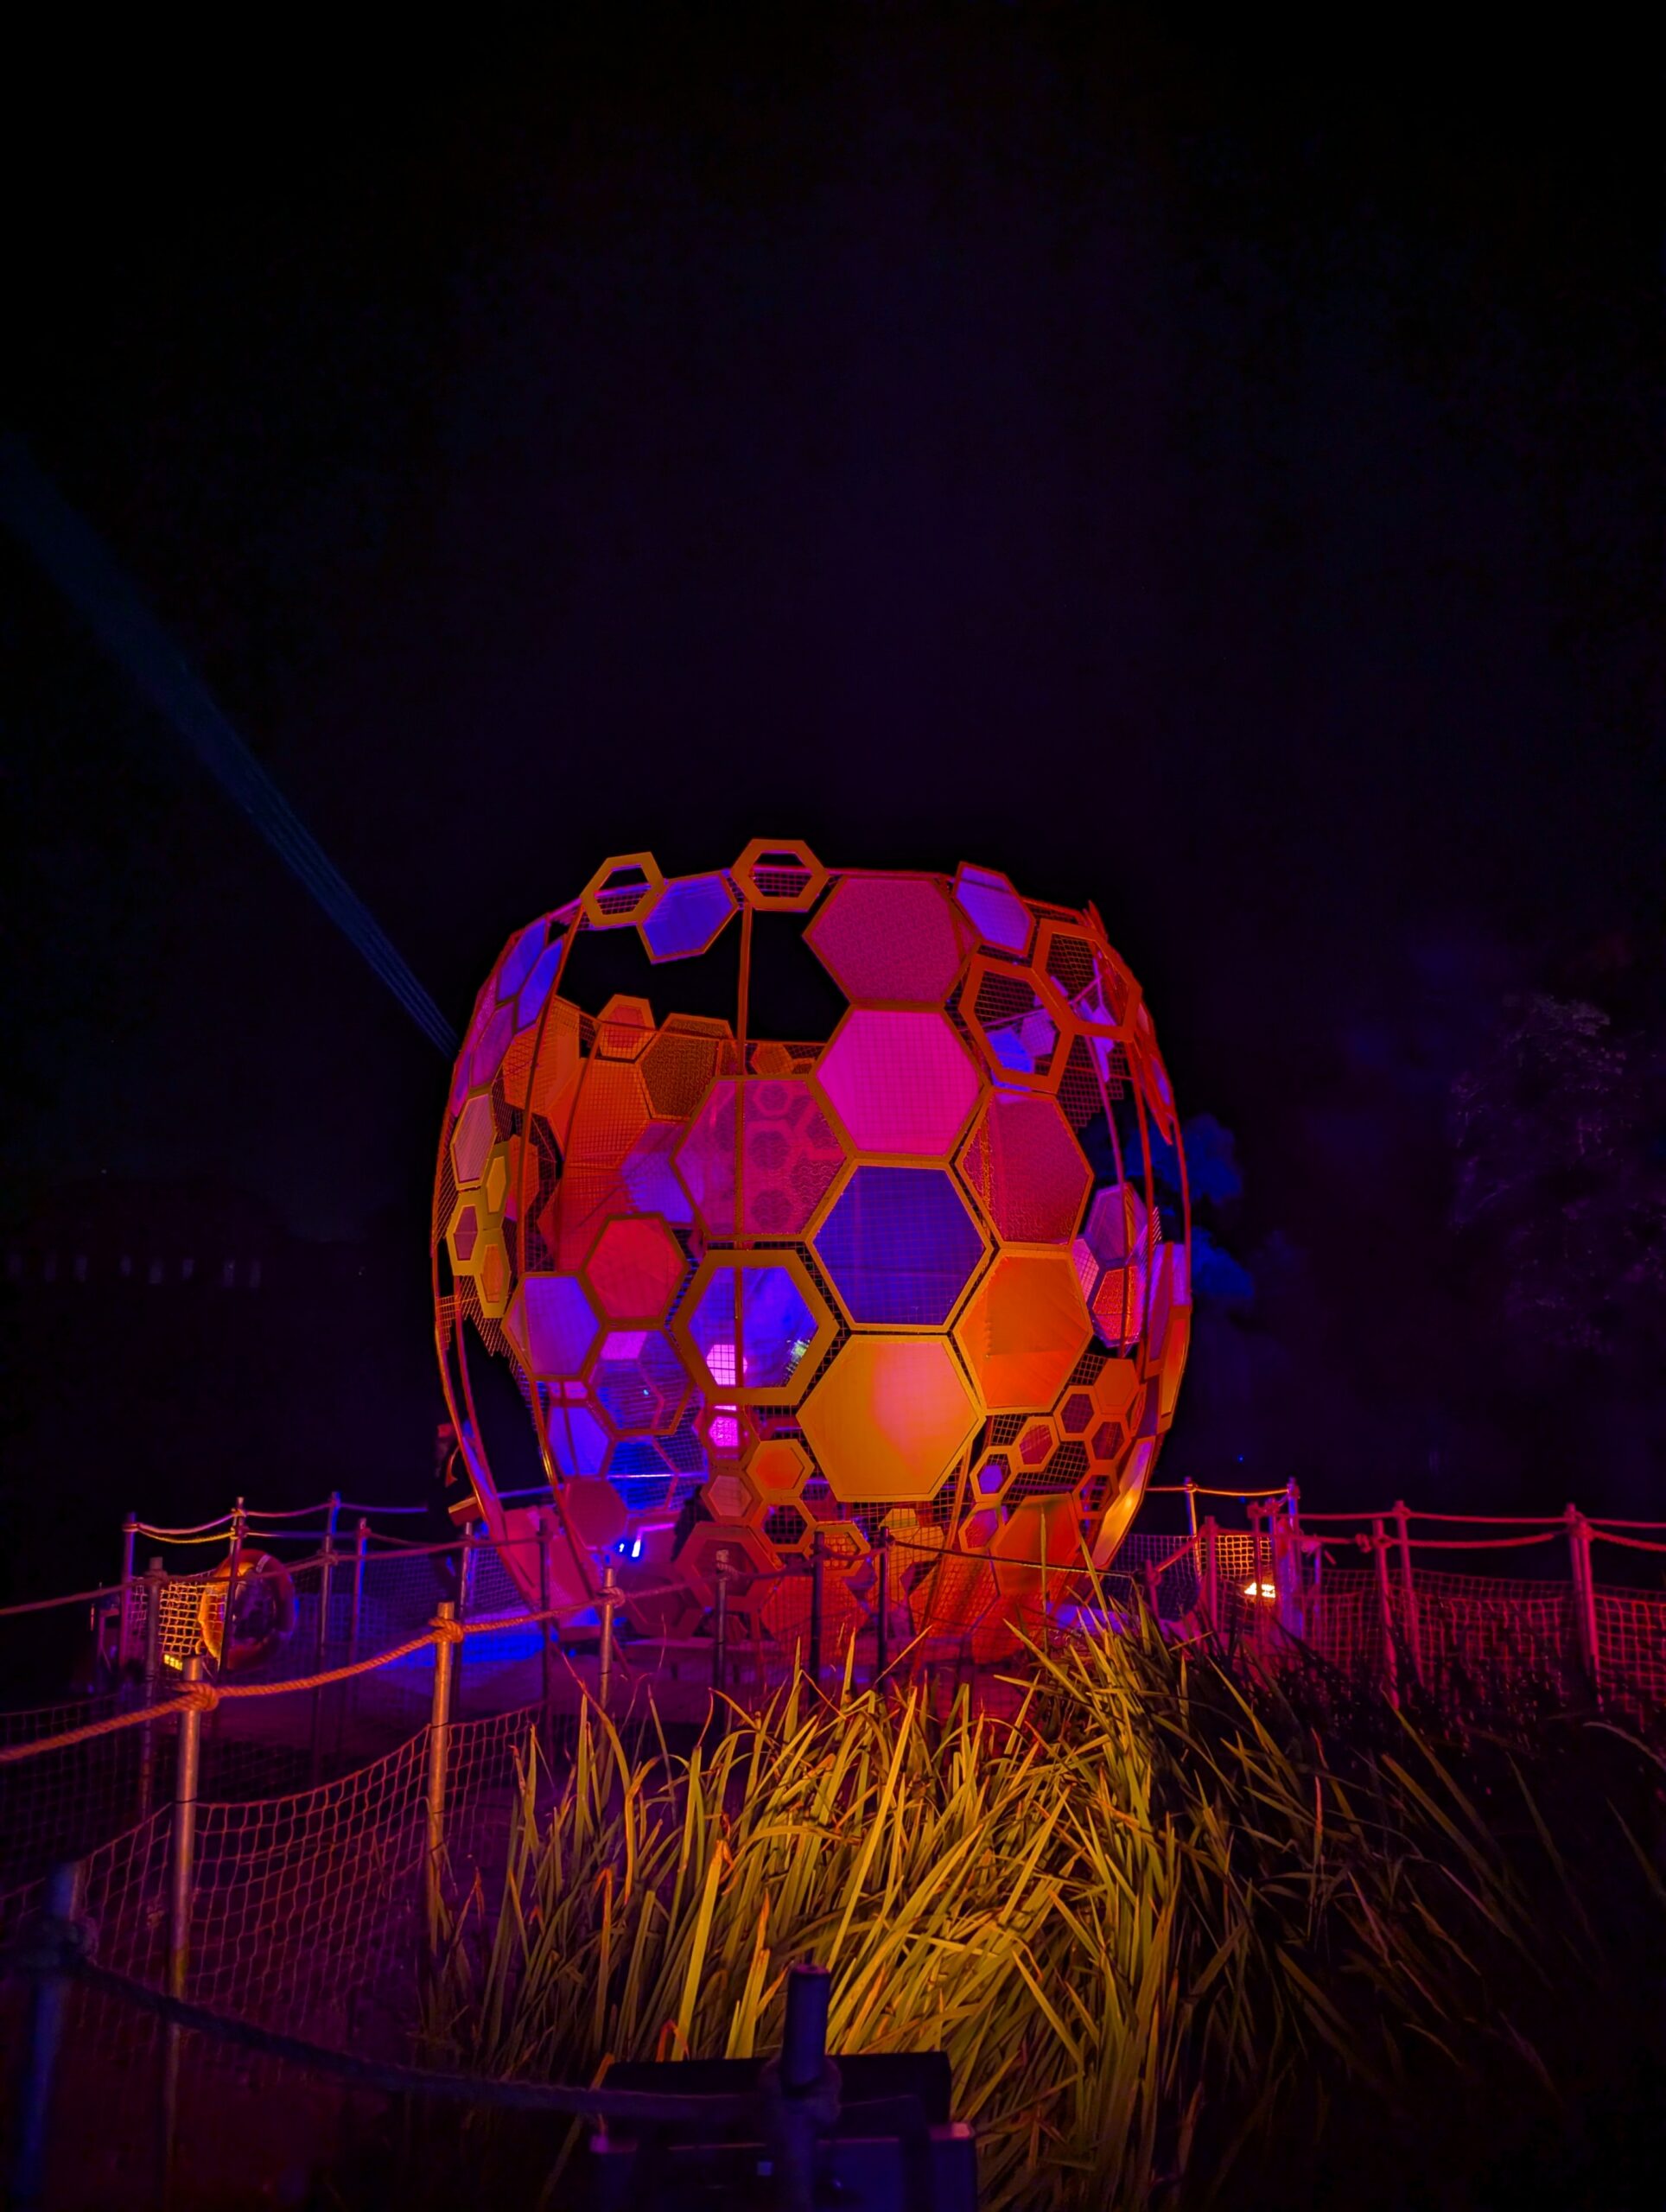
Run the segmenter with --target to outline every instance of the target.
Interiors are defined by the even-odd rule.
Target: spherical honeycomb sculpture
[[[480,995],[455,1071],[439,1160],[433,1234],[437,1330],[445,1384],[483,1518],[525,1597],[582,1613],[612,1562],[639,1629],[686,1633],[712,1601],[716,1558],[726,1554],[730,1599],[759,1635],[786,1641],[803,1630],[812,1548],[823,1557],[825,1621],[835,1638],[861,1628],[874,1605],[875,1546],[890,1548],[891,1591],[919,1630],[970,1636],[979,1656],[996,1656],[1115,1553],[1136,1510],[1175,1405],[1191,1321],[1185,1168],[1172,1092],[1141,992],[1096,913],[1027,899],[993,871],[963,865],[953,876],[826,869],[799,842],[757,840],[729,870],[667,880],[646,854],[607,861],[581,896],[513,937]],[[630,931],[673,995],[679,962],[728,963],[732,1014],[686,1015],[620,992],[585,1007],[569,976],[588,933]],[[799,932],[844,1006],[824,1039],[759,1037],[747,1025],[756,940]],[[548,1495],[508,1503],[481,1417],[483,1360],[507,1370],[529,1414]]]

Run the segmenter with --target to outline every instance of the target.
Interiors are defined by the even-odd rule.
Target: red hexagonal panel
[[[926,878],[852,876],[841,880],[806,932],[806,938],[849,999],[941,1007],[952,988],[970,944],[970,931],[964,929],[939,885]]]
[[[1065,1243],[1074,1235],[1091,1182],[1091,1172],[1066,1119],[1053,1099],[1032,1093],[997,1090],[992,1092],[958,1157],[960,1171],[1002,1240],[1023,1243]]]
[[[626,1216],[611,1220],[603,1230],[584,1271],[604,1313],[614,1321],[657,1321],[664,1318],[681,1284],[687,1265],[684,1251],[664,1219],[652,1216]]]

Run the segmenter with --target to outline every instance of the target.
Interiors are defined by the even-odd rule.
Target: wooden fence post
[[[874,1687],[878,1688],[888,1670],[889,1611],[889,1560],[890,1547],[888,1532],[881,1526],[876,1546],[875,1579],[876,1586]]]
[[[143,1700],[146,1708],[156,1705],[160,1696],[162,1667],[162,1610],[167,1581],[162,1555],[152,1555],[144,1578],[145,1602]],[[147,1719],[140,1728],[139,1819],[149,1818],[154,1804],[156,1751],[156,1723]]]
[[[1381,1664],[1384,1693],[1391,1707],[1399,1709],[1398,1659],[1387,1556],[1388,1541],[1383,1522],[1380,1517],[1373,1519],[1371,1541],[1378,1609]]]
[[[552,1517],[541,1508],[533,1508],[531,1522],[537,1550],[539,1612],[546,1617],[551,1610],[550,1542]],[[547,1617],[540,1621],[541,1696],[547,1758],[552,1726],[553,1693],[551,1624]]]
[[[809,1671],[813,1681],[819,1683],[823,1663],[824,1578],[825,1573],[823,1534],[818,1526],[812,1533],[811,1608],[809,1641]]]
[[[1394,1509],[1396,1547],[1404,1622],[1404,1635],[1414,1680],[1420,1689],[1427,1688],[1422,1646],[1421,1628],[1408,1530],[1409,1510],[1402,1500],[1397,1500]]]
[[[715,1598],[711,1669],[711,1682],[714,1699],[714,1716],[720,1732],[723,1724],[722,1701],[727,1689],[728,1601],[730,1574],[730,1554],[727,1547],[717,1548],[714,1559]]]
[[[194,1907],[195,1827],[200,1777],[201,1712],[188,1702],[181,1708],[169,1866],[169,1909],[166,1980],[168,1994],[180,1999],[187,1996]],[[182,2030],[171,2021],[164,2028],[162,2093],[162,2162],[165,2202],[171,2187],[178,2124],[178,2092]],[[188,1692],[204,1680],[203,1658],[194,1654],[185,1661],[182,1677]]]
[[[1564,1516],[1568,1538],[1576,1643],[1580,1666],[1593,1700],[1600,1705],[1602,1690],[1599,1621],[1592,1557],[1590,1526],[1583,1514],[1570,1503]]]
[[[54,2078],[69,1992],[71,1953],[78,1945],[84,1892],[84,1869],[79,1863],[55,1865],[48,1877],[40,1921],[31,1933],[35,1954],[26,1968],[32,1979],[27,2037],[15,2122],[9,2202],[16,2212],[40,2212],[48,2202],[48,2158]]]
[[[1218,1528],[1215,1516],[1211,1514],[1205,1519],[1202,1534],[1203,1551],[1202,1595],[1205,1622],[1211,1632],[1218,1634],[1220,1627],[1220,1605]]]
[[[615,1567],[610,1559],[604,1568],[601,1605],[601,1628],[598,1674],[598,1702],[604,1714],[608,1710],[614,1654],[614,1620],[618,1594]]]
[[[123,1533],[123,1556],[116,1655],[117,1688],[124,1687],[127,1665],[131,1656],[131,1620],[136,1545],[139,1527],[137,1515],[130,1512],[124,1521]]]
[[[457,1617],[455,1601],[443,1600],[437,1605],[427,1779],[424,1887],[430,1942],[436,1938],[442,1896],[441,1874],[445,1838],[445,1816],[454,1656],[458,1646],[449,1631]]]

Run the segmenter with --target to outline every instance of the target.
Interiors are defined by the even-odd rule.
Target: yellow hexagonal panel
[[[980,1423],[980,1410],[946,1341],[940,1338],[874,1335],[853,1338],[843,1347],[803,1407],[801,1426],[835,1497],[842,1500],[918,1502],[931,1498],[964,1451]]]

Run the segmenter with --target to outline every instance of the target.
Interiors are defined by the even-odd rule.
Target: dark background
[[[1254,35],[1102,8],[613,11],[584,33],[484,17],[312,41],[277,19],[204,39],[141,24],[32,35],[9,71],[9,421],[120,556],[244,734],[456,1023],[508,931],[579,887],[603,854],[651,847],[668,871],[725,864],[753,834],[802,835],[835,862],[1004,868],[1032,894],[1097,904],[1149,994],[1193,1139],[1205,1309],[1168,1471],[1302,1482],[1310,1503],[1666,1510],[1659,1382],[1666,1163],[1662,1002],[1659,239],[1650,72],[1597,32],[1555,48],[1398,16]],[[10,545],[0,547],[4,849],[3,1408],[8,1574],[39,1589],[111,1551],[120,1510],[193,1519],[230,1497],[421,1496],[437,1405],[427,1315],[426,1198],[446,1077],[438,1057]]]

